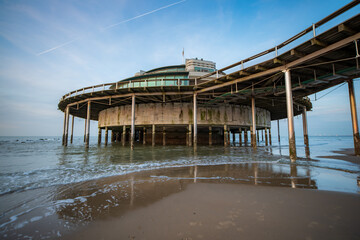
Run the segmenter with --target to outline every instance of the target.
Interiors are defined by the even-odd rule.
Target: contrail
[[[169,8],[170,7],[181,3],[187,1],[185,0],[181,0],[183,1],[176,2],[162,7],[151,11],[137,16],[114,24],[112,24],[102,29],[104,29],[104,30],[112,28],[120,24],[128,22],[147,15],[154,13],[163,9]]]
[[[120,22],[104,27],[103,30],[106,30],[114,27],[121,24],[137,19],[142,17],[156,12],[170,7],[181,3],[186,1],[187,0],[183,0],[176,2],[159,8],[151,11],[134,17],[129,19],[124,20]],[[75,41],[81,38],[79,37],[72,40],[66,42],[54,47],[41,52],[35,55],[39,56],[43,54],[45,54],[60,48],[70,44]]]

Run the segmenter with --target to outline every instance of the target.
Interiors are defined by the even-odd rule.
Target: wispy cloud
[[[184,2],[187,0],[182,0],[162,7],[156,9],[142,14],[125,20],[109,25],[103,28],[102,30],[107,30],[115,27],[121,24],[123,24],[134,20],[159,11],[173,6]],[[43,51],[36,54],[38,56],[51,52],[55,50],[63,47],[72,43],[76,41],[85,38],[83,37],[78,37],[51,48]]]

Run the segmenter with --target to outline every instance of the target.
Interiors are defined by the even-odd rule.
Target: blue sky
[[[153,1],[145,0],[91,1],[48,0],[0,1],[0,136],[53,136],[62,134],[63,113],[56,108],[61,96],[70,91],[92,85],[117,81],[130,76],[141,69],[146,70],[162,66],[182,63],[182,49],[185,48],[185,58],[199,57],[216,62],[218,69],[276,45],[301,31],[349,2],[344,0],[311,1],[273,0],[243,1],[220,0],[216,1],[188,0],[180,2],[176,0],[165,0]],[[308,113],[309,135],[352,135],[347,86],[345,85],[319,100],[313,102],[314,110]],[[356,7],[341,17],[331,22],[327,26],[334,25],[359,12],[360,8]],[[83,120],[77,119],[75,123],[75,135],[83,135]],[[302,133],[301,117],[295,119],[297,136]],[[359,94],[360,85],[358,80],[355,84],[358,110],[360,105]],[[281,121],[282,135],[286,134],[286,120]],[[92,135],[96,134],[97,122],[92,122]],[[171,4],[175,4],[155,12],[149,12]],[[317,94],[321,96],[327,92]]]

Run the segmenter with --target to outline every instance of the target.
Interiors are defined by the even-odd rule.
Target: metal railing
[[[163,87],[174,86],[178,87],[185,86],[190,86],[194,85],[194,80],[185,78],[183,79],[168,79],[162,78],[164,79],[154,79],[150,80],[146,79],[142,80],[132,80],[124,82],[106,83],[82,88],[68,93],[63,96],[60,101],[62,101],[68,98],[83,95],[81,94],[97,93],[111,90],[115,91],[121,89],[136,88],[159,87]]]

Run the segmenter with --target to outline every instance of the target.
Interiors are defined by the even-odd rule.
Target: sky
[[[103,0],[73,1],[69,0],[0,0],[0,136],[62,136],[64,114],[57,107],[60,98],[68,92],[88,86],[105,83],[115,82],[131,76],[136,72],[169,65],[181,64],[183,48],[186,58],[202,58],[216,62],[217,68],[221,68],[270,48],[284,41],[348,3],[349,0],[259,0],[249,1],[231,0]],[[330,91],[325,97],[313,102],[313,110],[308,113],[309,135],[352,135],[352,129],[347,84],[335,90],[330,89],[317,94],[317,99]],[[360,12],[359,5],[345,14],[319,29],[319,33]],[[74,134],[80,136],[84,130],[84,120],[76,118]],[[360,113],[360,81],[354,81],[358,113]],[[295,125],[296,135],[302,134],[301,117],[295,117]],[[281,135],[287,135],[286,120],[281,120]],[[97,122],[91,121],[91,135],[97,135]],[[277,131],[276,122],[272,122],[274,131]],[[316,96],[309,96],[314,101]]]

